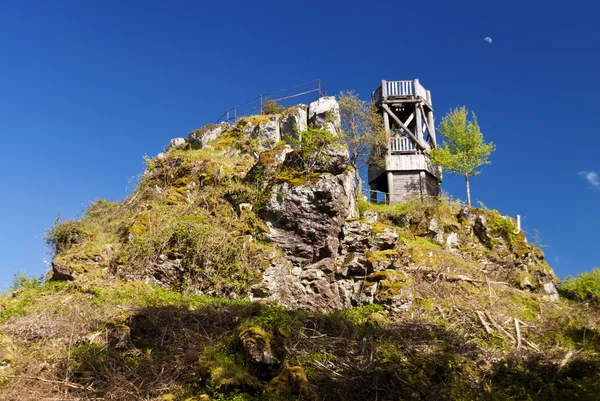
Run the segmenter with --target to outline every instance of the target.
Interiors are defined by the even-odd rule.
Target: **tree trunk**
[[[362,194],[362,180],[359,173],[358,169],[354,166],[353,165],[354,171],[354,173],[357,181],[356,196],[356,197],[357,202],[360,198]]]
[[[468,206],[471,207],[470,187],[469,182],[469,176],[467,175],[465,175],[466,184],[467,200]]]

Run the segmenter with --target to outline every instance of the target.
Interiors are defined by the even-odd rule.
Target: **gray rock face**
[[[295,144],[298,144],[300,140],[299,133],[307,129],[308,118],[307,107],[306,105],[298,105],[291,109],[289,113],[282,116],[279,122],[281,138],[289,144],[291,144],[296,148]]]
[[[329,257],[335,258],[338,254],[339,240],[342,225],[347,217],[355,215],[356,211],[351,209],[355,206],[354,192],[348,190],[352,185],[345,181],[354,181],[351,173],[338,175],[325,174],[314,184],[308,183],[303,185],[295,186],[287,182],[283,182],[273,185],[272,194],[265,207],[264,218],[271,231],[269,235],[274,242],[285,250],[289,256],[309,262],[314,262]]]
[[[369,249],[371,245],[372,228],[370,225],[356,221],[345,223],[342,228],[343,238],[341,242],[343,246],[343,250],[346,252],[363,252]]]
[[[188,141],[184,138],[174,138],[172,139],[171,139],[169,144],[165,149],[165,151],[169,151],[170,149],[183,147],[187,142]]]
[[[492,235],[490,230],[486,224],[488,220],[483,216],[477,216],[474,221],[473,230],[474,234],[475,234],[482,244],[489,247],[491,243]]]
[[[543,285],[543,289],[544,291],[547,295],[549,300],[552,301],[558,301],[559,299],[559,295],[557,290],[556,287],[553,282],[548,282]]]
[[[348,150],[345,146],[331,145],[325,148],[322,153],[316,155],[314,163],[316,172],[329,172],[333,174],[341,174],[348,168],[349,156]]]
[[[210,124],[203,127],[195,130],[191,132],[188,136],[188,141],[193,149],[198,149],[206,147],[210,141],[217,139],[220,135],[230,127],[229,123],[222,123],[217,125],[215,124]]]
[[[258,140],[259,144],[259,151],[265,151],[273,148],[281,139],[279,123],[279,117],[275,115],[270,117],[265,123],[261,122],[256,125],[247,125],[244,131],[251,137]]]
[[[322,129],[326,129],[330,132],[337,135],[341,133],[341,124],[339,106],[334,96],[330,96],[326,97],[323,97],[309,104],[308,111],[308,123],[316,128]]]

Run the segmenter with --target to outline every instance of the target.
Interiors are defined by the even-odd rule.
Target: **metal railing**
[[[319,78],[308,82],[285,89],[270,92],[262,94],[248,101],[233,107],[225,112],[216,122],[217,124],[223,122],[236,123],[238,119],[259,113],[262,114],[267,101],[272,101],[276,102],[307,95],[313,93],[317,94],[316,100],[326,95],[326,90]],[[280,97],[272,97],[276,95]]]
[[[389,193],[375,190],[371,190],[367,188],[363,188],[362,193],[367,199],[369,202],[377,204],[389,204],[390,202],[389,197]],[[375,200],[375,202],[372,201]]]

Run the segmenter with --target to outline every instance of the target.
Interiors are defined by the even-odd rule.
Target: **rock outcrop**
[[[485,282],[493,280],[524,290],[542,293],[549,299],[557,299],[556,280],[541,251],[525,241],[523,233],[517,232],[512,221],[496,212],[462,207],[438,201],[422,204],[405,210],[364,205],[360,214],[357,205],[354,171],[348,167],[348,149],[338,140],[341,130],[339,106],[333,97],[324,97],[309,104],[290,108],[279,114],[246,117],[233,126],[226,123],[209,125],[191,132],[187,139],[177,137],[144,175],[145,191],[131,201],[136,209],[112,236],[123,242],[109,245],[110,251],[85,248],[91,234],[83,230],[65,230],[53,266],[52,279],[75,281],[92,270],[102,268],[126,280],[140,280],[168,288],[185,288],[190,292],[276,302],[290,308],[325,312],[374,303],[399,313],[410,309],[420,282]],[[266,347],[259,362],[250,345],[260,340],[249,333],[243,341],[255,363],[270,364]],[[318,146],[302,146],[302,132],[321,140]],[[181,216],[164,218],[159,211],[175,207]]]
[[[222,123],[220,124],[210,124],[203,127],[195,130],[190,133],[187,140],[193,149],[200,149],[206,147],[212,141],[216,139],[231,126],[227,123]]]

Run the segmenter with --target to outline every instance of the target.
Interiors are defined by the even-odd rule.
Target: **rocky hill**
[[[600,392],[600,343],[597,306],[567,300],[558,295],[557,280],[540,249],[529,243],[512,219],[492,210],[470,209],[451,199],[417,199],[398,205],[376,205],[357,198],[353,172],[348,166],[348,152],[340,138],[339,110],[334,98],[322,98],[308,105],[295,106],[276,115],[252,116],[231,124],[209,125],[172,140],[165,152],[150,160],[136,190],[124,202],[94,201],[80,220],[59,222],[47,235],[55,254],[46,283],[22,277],[14,292],[0,298],[1,399],[224,400],[520,400],[524,399],[595,400]]]

